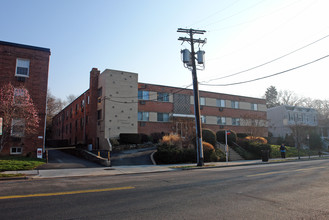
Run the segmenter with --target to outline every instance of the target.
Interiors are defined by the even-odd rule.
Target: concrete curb
[[[197,169],[203,169],[222,168],[243,166],[266,165],[277,164],[281,163],[302,162],[316,160],[324,160],[329,159],[328,157],[317,157],[313,158],[289,159],[281,160],[281,159],[269,161],[270,162],[254,161],[249,163],[247,162],[231,162],[231,164],[226,164],[225,162],[220,164],[215,164],[207,163],[206,166],[198,167],[194,164],[180,164],[164,165],[136,166],[123,166],[117,167],[96,169],[88,168],[87,167],[85,171],[79,168],[75,170],[67,170],[63,172],[54,170],[54,173],[50,170],[37,170],[15,171],[7,171],[4,173],[20,173],[25,174],[25,176],[19,177],[8,177],[0,178],[0,181],[13,180],[43,179],[62,178],[81,177],[110,176],[138,174],[155,173],[167,172],[192,170]],[[42,171],[49,172],[43,174]]]
[[[157,165],[155,160],[154,159],[154,154],[158,151],[154,151],[150,156],[151,160],[153,165]]]

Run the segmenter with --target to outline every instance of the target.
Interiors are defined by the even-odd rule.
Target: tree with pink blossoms
[[[27,89],[23,87],[15,87],[10,83],[5,85],[0,88],[0,123],[2,120],[2,127],[0,127],[0,153],[4,148],[6,144],[7,144],[11,137],[25,138],[36,133],[39,126],[40,119],[32,99],[29,94]]]

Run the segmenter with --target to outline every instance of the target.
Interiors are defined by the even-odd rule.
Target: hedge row
[[[161,145],[163,146],[158,146],[157,151],[154,156],[154,158],[158,164],[169,164],[188,163],[196,163],[197,161],[197,153],[195,149],[180,149],[175,146]],[[209,148],[205,146],[204,151],[204,162],[211,162],[224,161],[225,157],[223,153],[218,149],[213,149],[209,150]]]

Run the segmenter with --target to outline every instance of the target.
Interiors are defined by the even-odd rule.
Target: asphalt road
[[[328,188],[329,176],[328,172],[329,160],[297,162],[252,166],[206,169],[146,174],[94,177],[50,179],[21,181],[12,181],[0,182],[0,219],[329,219],[329,192]]]
[[[149,148],[144,148],[140,149],[128,150],[116,153],[111,154],[111,165],[114,166],[133,165],[151,165],[153,164],[150,157],[153,152],[156,151],[156,147],[153,147]]]
[[[49,150],[48,153],[48,164],[45,164],[37,168],[40,169],[58,169],[77,168],[85,168],[102,167],[102,165],[86,160],[58,150]]]

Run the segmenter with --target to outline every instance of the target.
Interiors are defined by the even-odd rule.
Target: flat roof
[[[39,47],[27,45],[14,43],[2,41],[0,41],[0,45],[4,45],[9,46],[18,47],[28,49],[43,51],[48,52],[50,53],[50,49],[48,48]]]

